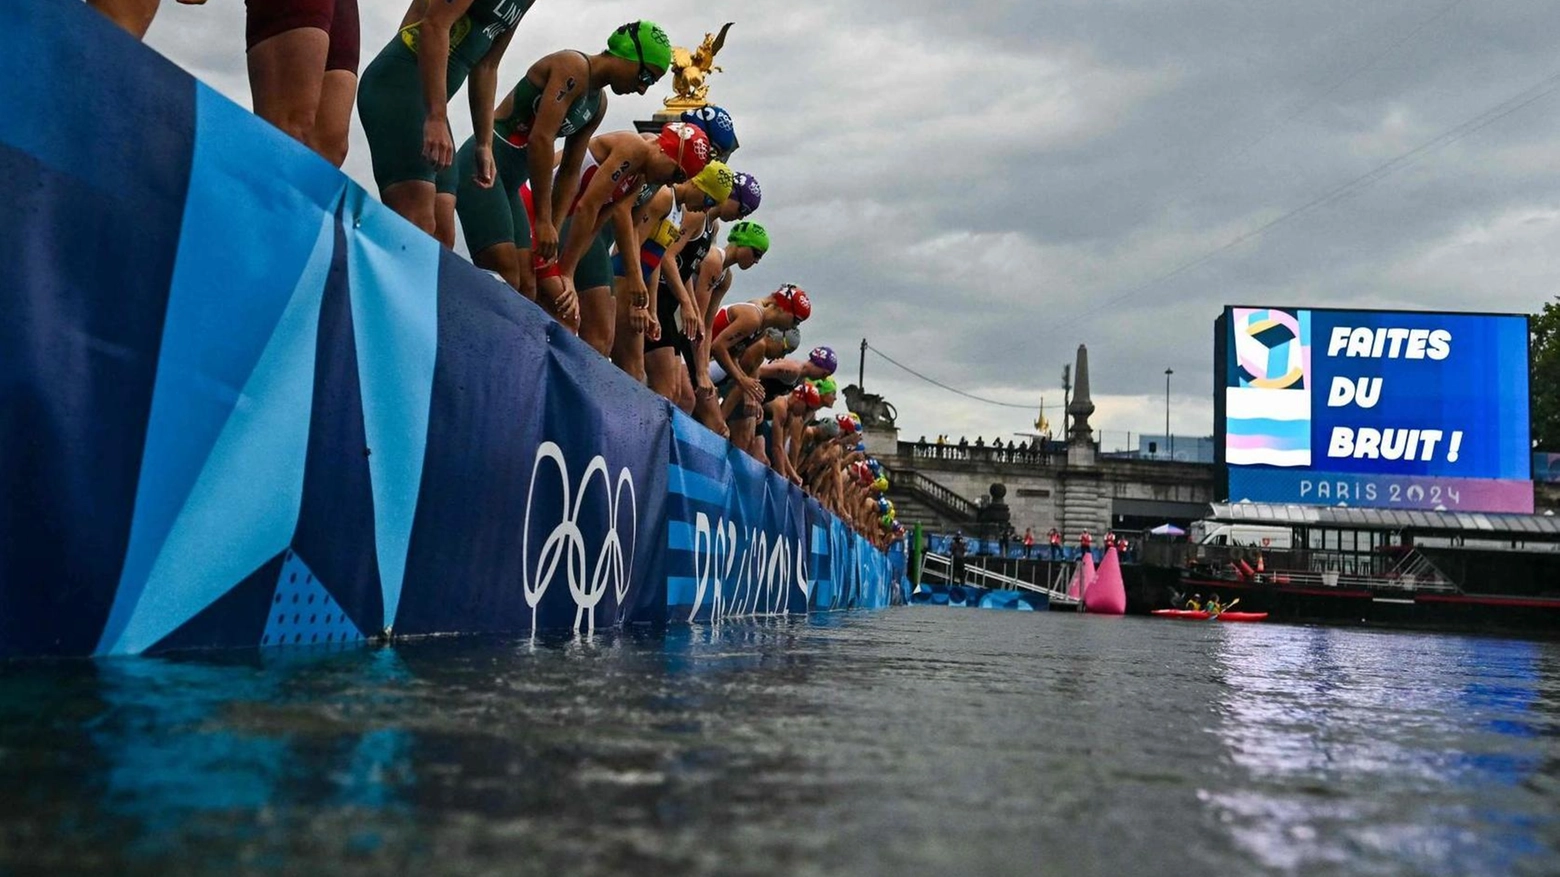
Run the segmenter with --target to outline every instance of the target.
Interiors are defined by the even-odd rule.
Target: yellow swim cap
[[[692,180],[696,187],[713,200],[716,206],[723,204],[729,197],[735,185],[735,175],[727,165],[719,161],[711,161]]]

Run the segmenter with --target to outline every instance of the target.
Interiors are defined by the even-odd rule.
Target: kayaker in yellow
[[[1223,611],[1224,607],[1220,602],[1217,595],[1212,595],[1204,605],[1204,611],[1208,612],[1210,616],[1215,616],[1219,614]]]

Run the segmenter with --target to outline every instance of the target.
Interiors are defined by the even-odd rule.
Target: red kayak
[[[1258,622],[1267,618],[1268,612],[1246,612],[1226,611],[1214,615],[1206,611],[1198,610],[1160,609],[1151,611],[1153,615],[1188,620],[1208,620],[1213,619],[1230,622]]]

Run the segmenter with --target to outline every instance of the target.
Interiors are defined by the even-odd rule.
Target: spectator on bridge
[[[1034,543],[1034,536],[1032,531],[1032,527],[1027,527],[1023,536],[1024,556],[1025,560],[1030,559]]]
[[[1050,550],[1050,559],[1054,561],[1060,561],[1062,558],[1062,544],[1063,540],[1060,532],[1056,527],[1052,527],[1047,534],[1047,538]]]
[[[1087,553],[1092,553],[1092,536],[1087,528],[1083,528],[1080,533],[1079,539],[1080,551]]]
[[[1104,549],[1108,550],[1116,545],[1117,539],[1113,529],[1108,529],[1104,537],[1103,544]]]
[[[974,443],[974,447],[978,448],[982,448],[986,445],[984,445],[983,437],[978,436]]]
[[[964,578],[965,560],[967,545],[961,531],[956,531],[950,543],[949,550],[951,561],[950,584],[962,584]]]
[[[1012,528],[1005,526],[999,535],[999,556],[1005,559],[1008,556],[1010,543],[1013,532]]]

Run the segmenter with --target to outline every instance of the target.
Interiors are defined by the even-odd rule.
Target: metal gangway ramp
[[[993,590],[1024,590],[1046,595],[1054,608],[1080,608],[1081,600],[1068,596],[1068,584],[1077,566],[1076,562],[1054,565],[1055,572],[1048,582],[1038,583],[1012,577],[967,563],[964,572],[965,583]],[[922,574],[932,572],[946,582],[951,580],[952,562],[950,556],[928,552],[923,555]]]

